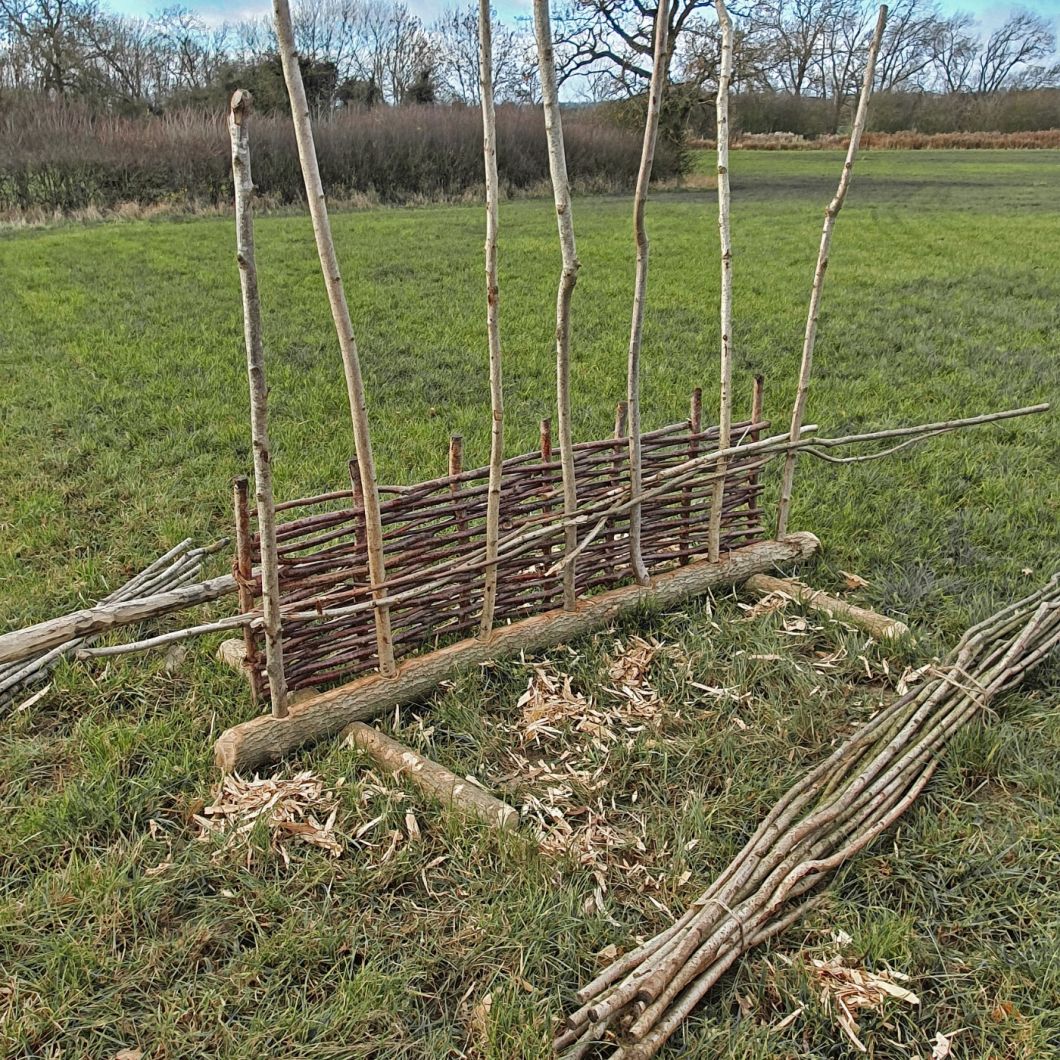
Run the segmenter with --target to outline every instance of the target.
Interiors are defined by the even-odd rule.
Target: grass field
[[[295,847],[288,867],[258,831],[235,853],[195,839],[188,815],[212,794],[211,737],[251,712],[241,682],[210,659],[215,642],[194,642],[184,658],[141,657],[60,670],[44,700],[0,722],[4,827],[0,840],[0,1055],[106,1057],[135,1046],[147,1057],[546,1057],[551,1022],[598,965],[594,953],[659,929],[721,869],[771,801],[912,663],[945,650],[966,626],[1050,574],[1060,558],[1060,419],[1054,414],[951,436],[881,462],[845,469],[803,462],[792,525],[824,540],[813,584],[838,590],[845,569],[869,580],[852,598],[909,617],[921,642],[885,657],[845,630],[812,622],[800,631],[780,613],[750,617],[730,598],[655,617],[553,653],[545,662],[603,707],[614,640],[640,633],[667,644],[647,674],[668,710],[603,747],[572,730],[543,753],[570,750],[572,801],[596,808],[613,834],[611,849],[543,855],[528,832],[505,838],[454,825],[332,744],[306,753],[286,768],[312,770],[337,790],[343,856]],[[0,232],[0,625],[9,629],[95,599],[184,535],[205,542],[229,531],[229,479],[250,469],[239,299],[230,219],[120,223]],[[907,974],[922,1003],[862,1014],[863,1039],[874,1057],[929,1057],[936,1032],[952,1035],[953,1056],[1031,1058],[1060,1052],[1060,722],[1060,675],[1055,664],[954,744],[945,766],[900,829],[842,872],[825,905],[731,974],[678,1038],[670,1056],[854,1056],[816,987],[805,958],[834,955]],[[809,418],[829,433],[940,419],[1053,399],[1060,395],[1060,152],[871,152],[863,157],[834,242]],[[442,207],[341,214],[333,219],[361,350],[382,479],[401,483],[443,472],[448,432],[464,433],[469,461],[484,463],[488,441],[479,208]],[[767,413],[782,422],[791,399],[820,220],[842,163],[834,152],[733,154],[738,396],[747,409],[753,372],[767,376]],[[306,218],[265,217],[258,226],[278,495],[285,498],[342,485],[351,443],[341,372]],[[648,209],[654,256],[645,345],[645,426],[683,417],[693,384],[716,402],[717,237],[712,193],[686,189],[657,196]],[[597,197],[574,204],[582,271],[574,302],[575,435],[607,433],[622,393],[632,270],[629,200]],[[525,200],[502,207],[502,300],[509,453],[532,447],[540,417],[551,413],[553,299],[559,264],[550,204]],[[456,772],[510,782],[517,802],[542,793],[530,779],[510,776],[528,663],[467,674],[397,726]],[[698,686],[739,689],[737,697],[711,697]],[[422,837],[412,839],[404,815],[413,811]],[[583,778],[603,766],[603,787]]]

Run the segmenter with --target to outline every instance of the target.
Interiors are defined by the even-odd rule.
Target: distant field
[[[739,719],[662,673],[660,687],[689,704],[686,719],[654,743],[642,736],[613,770],[618,814],[646,814],[662,885],[650,901],[616,861],[602,912],[583,911],[597,883],[584,865],[542,858],[528,841],[461,832],[419,809],[425,840],[382,868],[360,847],[333,862],[309,851],[288,870],[277,858],[211,860],[209,846],[190,841],[183,815],[211,787],[210,736],[250,712],[243,689],[198,643],[176,668],[149,657],[60,672],[49,696],[0,725],[0,786],[7,817],[0,841],[0,1051],[13,1056],[101,1056],[137,1044],[148,1057],[222,1056],[543,1057],[549,1023],[594,966],[590,954],[658,928],[718,870],[771,798],[901,671],[844,633],[820,632],[817,648],[839,642],[848,656],[818,687],[772,615],[739,626],[734,602],[718,602],[716,634],[699,606],[643,627],[683,648],[698,682],[750,689]],[[0,230],[0,628],[15,627],[96,598],[177,539],[229,533],[229,479],[250,469],[239,297],[230,218]],[[922,1007],[863,1018],[874,1057],[928,1056],[935,1031],[954,1032],[955,1057],[1042,1057],[1060,1042],[1059,674],[1055,666],[959,745],[903,828],[849,868],[825,908],[745,963],[687,1028],[685,1057],[848,1056],[812,984],[780,956],[826,952],[832,931],[847,931],[859,960],[909,973]],[[827,434],[940,419],[1060,398],[1060,151],[866,152],[835,236],[809,418]],[[915,659],[946,648],[966,625],[1060,567],[1060,414],[942,438],[890,460],[846,469],[802,463],[792,528],[814,530],[825,544],[813,584],[838,589],[842,569],[869,579],[857,600],[909,616],[923,640]],[[450,206],[338,214],[333,220],[363,362],[382,480],[402,483],[443,472],[449,432],[463,433],[469,462],[484,463],[489,439],[479,207]],[[733,155],[737,394],[747,409],[753,373],[766,374],[766,412],[781,424],[790,406],[821,217],[842,166],[839,152],[740,152]],[[278,494],[283,498],[343,486],[351,444],[341,370],[307,218],[264,217],[258,231]],[[656,195],[648,208],[653,259],[643,361],[646,428],[685,416],[690,387],[703,384],[705,407],[716,405],[718,253],[713,193],[680,189]],[[582,269],[574,305],[575,435],[608,433],[624,383],[632,268],[629,200],[597,197],[574,203]],[[502,206],[501,277],[509,453],[533,446],[540,416],[552,414],[552,316],[559,265],[551,203],[537,199]],[[527,671],[516,664],[465,678],[432,705],[429,751],[460,772],[493,776]],[[380,813],[397,829],[409,805],[369,792],[350,752],[326,746],[297,761],[333,782],[344,776],[341,823],[349,833]],[[610,642],[603,638],[553,657],[591,692]],[[753,652],[794,653],[776,672],[746,662]],[[800,1004],[807,1012],[778,1033],[769,1029]],[[490,992],[489,1017],[471,1007]]]

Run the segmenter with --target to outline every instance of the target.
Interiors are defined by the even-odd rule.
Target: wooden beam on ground
[[[736,584],[775,567],[805,561],[815,554],[820,542],[812,533],[798,533],[781,540],[761,542],[724,554],[718,563],[699,562],[656,576],[651,586],[630,585],[579,600],[574,611],[557,609],[495,629],[488,639],[469,639],[403,662],[393,677],[370,674],[297,705],[284,720],[262,715],[225,731],[215,745],[215,762],[224,771],[248,771],[280,759],[306,744],[338,734],[352,722],[372,718],[398,706],[427,697],[443,680],[451,679],[463,669],[508,656],[543,650],[606,626],[622,615],[642,608],[668,608],[716,587]]]
[[[364,752],[379,766],[399,779],[405,780],[421,791],[438,800],[446,807],[463,816],[475,818],[500,830],[512,829],[518,822],[518,813],[514,808],[499,800],[477,785],[456,775],[441,765],[427,758],[363,722],[354,722],[342,732],[343,742]]]
[[[909,634],[909,627],[900,621],[850,603],[809,587],[795,579],[783,579],[757,573],[745,581],[746,588],[763,597],[773,594],[781,594],[866,632],[876,639],[895,639]]]
[[[5,634],[0,635],[0,662],[20,659],[65,643],[70,640],[97,634],[109,629],[138,622],[214,600],[237,592],[236,578],[230,574],[137,599],[101,604]]]

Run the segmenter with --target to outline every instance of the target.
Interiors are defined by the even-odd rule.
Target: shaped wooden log
[[[215,745],[215,761],[221,770],[245,772],[277,760],[304,745],[338,734],[353,721],[373,718],[397,706],[423,698],[463,669],[526,651],[537,652],[606,626],[622,615],[644,607],[667,608],[718,586],[737,584],[774,567],[804,561],[815,553],[820,543],[813,534],[799,533],[778,541],[760,542],[725,554],[718,563],[699,562],[656,576],[651,586],[630,585],[579,600],[575,611],[558,609],[495,629],[488,639],[467,639],[402,663],[393,677],[370,674],[292,707],[286,719],[263,715],[225,731]]]
[[[518,822],[518,813],[514,808],[499,800],[472,782],[459,777],[441,765],[425,757],[369,725],[355,721],[344,730],[342,737],[345,743],[366,753],[380,767],[439,801],[445,806],[462,815],[476,818],[500,830],[512,829]]]
[[[756,574],[746,580],[746,587],[760,596],[766,596],[777,593],[787,596],[807,606],[860,629],[877,639],[898,638],[909,634],[909,627],[903,622],[850,603],[809,587],[795,579],[782,579],[763,574]]]

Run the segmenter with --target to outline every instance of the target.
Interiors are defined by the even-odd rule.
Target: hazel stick
[[[488,637],[492,629],[497,593],[497,558],[504,449],[502,364],[499,313],[498,250],[497,244],[499,183],[496,149],[496,123],[493,92],[493,67],[490,0],[479,0],[479,63],[486,198],[486,226],[485,259],[491,412],[491,439],[485,534],[485,556],[486,564],[480,630],[481,637]]]
[[[826,210],[818,256],[811,293],[796,395],[791,418],[790,438],[793,443],[799,440],[809,392],[818,322],[833,229],[846,197],[866,120],[874,79],[876,63],[887,17],[887,5],[881,5],[868,53],[862,86],[847,153],[837,191]],[[791,503],[797,453],[790,450],[784,464],[778,513],[777,537],[783,537],[787,530]]]
[[[558,437],[562,473],[565,528],[565,550],[569,556],[577,546],[577,526],[572,520],[577,516],[577,490],[574,464],[571,417],[570,360],[571,301],[580,265],[577,255],[567,168],[548,0],[533,0],[533,12],[551,181],[553,188],[562,261],[556,307],[556,362]],[[574,563],[564,565],[562,576],[564,610],[575,610],[577,598]]]
[[[641,156],[634,199],[633,224],[636,255],[636,267],[627,371],[627,399],[629,434],[629,469],[631,498],[636,498],[641,492],[642,474],[640,392],[640,361],[649,264],[649,241],[645,225],[646,200],[650,183],[658,132],[662,99],[667,77],[668,0],[658,0],[654,30],[654,54]],[[629,535],[630,565],[636,581],[642,585],[650,584],[650,576],[642,555],[641,536],[641,504],[636,500],[629,512]]]
[[[315,147],[309,109],[299,63],[288,0],[274,0],[275,23],[283,71],[290,100],[298,151],[317,248],[342,357],[352,421],[357,463],[364,501],[369,575],[376,597],[381,598],[386,580],[378,486],[358,350],[335,249]],[[388,676],[396,673],[389,609],[380,602],[375,609],[376,637],[380,672]]]
[[[284,673],[275,513],[271,473],[271,453],[268,431],[267,393],[262,336],[260,301],[257,279],[252,208],[254,189],[252,178],[248,120],[250,100],[246,93],[238,89],[230,100],[229,123],[236,220],[237,253],[242,295],[247,370],[250,395],[252,444],[261,559],[266,662],[272,713],[277,718],[287,717],[287,685]]]
[[[721,274],[720,313],[720,397],[718,450],[726,450],[731,444],[732,402],[732,318],[733,314],[732,255],[730,224],[729,141],[729,97],[733,63],[733,25],[723,0],[715,0],[721,35],[721,61],[716,98],[717,132],[718,214]],[[712,493],[708,548],[709,559],[716,563],[720,554],[721,527],[724,498],[726,460],[719,461],[720,477],[715,481]]]

